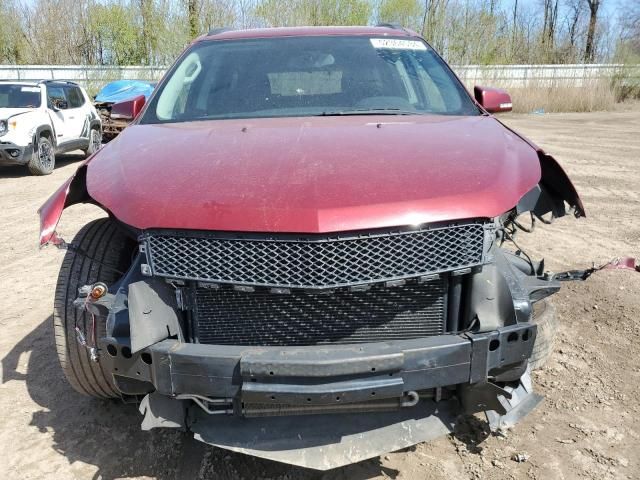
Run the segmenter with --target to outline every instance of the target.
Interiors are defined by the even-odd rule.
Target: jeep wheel
[[[533,306],[532,322],[537,325],[537,333],[535,342],[529,364],[532,370],[542,368],[547,362],[553,351],[558,325],[555,308],[549,299],[537,301]]]
[[[93,128],[90,132],[88,149],[84,150],[85,157],[91,156],[101,148],[102,144],[102,137],[99,129]]]
[[[100,281],[110,285],[120,278],[129,265],[133,246],[129,240],[112,220],[105,218],[96,220],[84,226],[74,238],[73,243],[79,251],[69,249],[64,258],[59,274],[55,294],[53,319],[55,340],[58,359],[68,381],[75,390],[83,394],[100,398],[113,398],[119,396],[109,372],[104,371],[100,363],[100,351],[97,363],[91,360],[88,349],[77,341],[75,327],[86,333],[87,342],[91,340],[92,319],[90,314],[78,311],[72,304],[78,294],[78,288]],[[96,340],[105,335],[105,319],[96,317]]]
[[[28,164],[28,168],[33,175],[47,175],[53,172],[55,164],[55,152],[51,141],[46,137],[40,137],[34,149],[31,159]]]

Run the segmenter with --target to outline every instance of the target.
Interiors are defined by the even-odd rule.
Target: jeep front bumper
[[[30,161],[33,150],[33,146],[30,144],[25,147],[17,145],[11,142],[4,142],[0,140],[0,165],[22,165],[26,164]]]

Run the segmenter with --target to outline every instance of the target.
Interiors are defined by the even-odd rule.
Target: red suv
[[[72,387],[88,395],[142,402],[143,428],[176,427],[191,429],[200,440],[228,449],[318,469],[328,469],[412,445],[450,431],[456,414],[486,411],[493,429],[514,423],[538,403],[528,375],[550,351],[553,310],[545,298],[559,290],[559,281],[544,272],[543,264],[512,245],[517,230],[528,230],[534,220],[585,213],[576,191],[556,160],[490,115],[511,108],[510,96],[499,90],[477,87],[472,97],[442,59],[420,36],[395,25],[373,27],[295,28],[212,32],[192,43],[169,70],[131,126],[91,158],[41,207],[41,243],[68,247],[55,294],[55,334],[61,365]],[[64,208],[81,201],[101,206],[109,216],[86,225],[68,245],[54,231]]]

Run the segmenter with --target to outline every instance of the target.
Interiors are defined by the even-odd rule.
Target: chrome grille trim
[[[142,239],[151,274],[159,277],[215,283],[264,287],[319,289],[333,288],[415,278],[477,266],[484,262],[485,225],[478,222],[401,231],[308,235],[276,234],[260,235],[194,231],[148,230]]]

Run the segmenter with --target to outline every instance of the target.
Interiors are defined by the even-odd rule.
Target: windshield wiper
[[[316,116],[339,116],[362,115],[420,115],[420,113],[415,111],[411,111],[403,110],[395,108],[376,108],[372,109],[354,109],[350,110],[328,111],[324,111]]]

